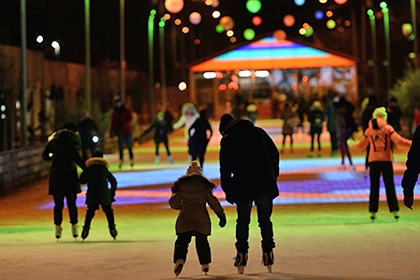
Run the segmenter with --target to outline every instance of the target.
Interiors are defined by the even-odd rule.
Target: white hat
[[[191,175],[195,174],[198,175],[202,175],[202,170],[197,161],[192,161],[190,166],[188,167],[187,171],[187,175]]]
[[[373,118],[377,118],[379,117],[384,119],[387,120],[387,115],[386,108],[382,106],[383,107],[379,107],[374,110],[373,115],[372,113]]]

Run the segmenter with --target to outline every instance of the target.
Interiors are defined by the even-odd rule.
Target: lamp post
[[[159,25],[159,34],[160,64],[161,85],[162,108],[161,109],[166,110],[167,97],[166,86],[166,71],[165,62],[164,33],[164,29],[166,20],[163,16],[160,20]]]
[[[149,16],[148,21],[148,47],[149,79],[149,107],[150,119],[152,119],[154,108],[154,21],[156,13],[156,9],[152,9]]]
[[[368,9],[367,14],[369,18],[370,22],[371,36],[372,54],[373,64],[372,66],[373,70],[373,78],[374,90],[375,94],[378,94],[378,78],[377,61],[377,57],[376,50],[377,52],[376,32],[376,19],[374,13],[372,9]]]
[[[25,148],[28,144],[28,140],[27,121],[27,83],[28,83],[27,76],[27,48],[26,25],[26,0],[20,0],[20,17],[21,39],[21,64],[22,62],[21,71],[21,87],[22,117],[21,127],[22,137],[22,143]]]
[[[380,3],[381,11],[383,14],[384,27],[385,45],[385,60],[383,64],[386,68],[387,82],[386,80],[387,89],[388,91],[391,87],[391,62],[390,41],[390,29],[389,10],[385,1]]]
[[[126,102],[126,96],[125,77],[126,66],[125,53],[125,0],[120,0],[120,95],[123,101]]]
[[[418,53],[418,49],[417,40],[418,42],[417,35],[417,29],[416,10],[416,0],[412,0],[410,1],[411,9],[411,16],[413,29],[414,37],[413,43],[414,61],[414,69],[416,70],[418,67],[418,56],[417,58]]]
[[[85,94],[86,110],[90,115],[92,111],[91,83],[91,58],[90,25],[90,0],[85,0],[84,5],[85,3]]]

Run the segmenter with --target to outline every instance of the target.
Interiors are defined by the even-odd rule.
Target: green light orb
[[[327,21],[326,24],[327,28],[330,29],[334,29],[336,26],[336,22],[333,20],[331,19]]]
[[[247,10],[251,13],[256,13],[261,10],[262,5],[260,1],[261,0],[248,0],[246,4],[246,6]]]
[[[219,25],[216,25],[215,29],[217,33],[223,33],[224,31],[224,27],[222,25],[218,24]]]
[[[308,38],[312,36],[314,33],[314,29],[310,26],[309,26],[305,28],[306,32],[305,32],[304,36]]]
[[[255,37],[255,31],[253,29],[249,28],[248,28],[244,30],[243,35],[246,40],[253,40]]]

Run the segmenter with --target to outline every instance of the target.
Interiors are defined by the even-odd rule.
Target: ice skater
[[[78,210],[76,204],[77,194],[81,192],[81,187],[78,179],[77,168],[76,164],[83,169],[85,168],[81,154],[81,148],[80,139],[76,132],[76,124],[68,123],[63,130],[58,131],[49,137],[50,140],[43,151],[42,158],[47,161],[52,161],[49,180],[49,195],[52,195],[54,199],[54,213],[55,235],[57,239],[61,238],[62,232],[62,227],[64,203],[65,198],[69,213],[72,232],[74,238],[78,237]]]
[[[116,228],[112,204],[115,200],[115,195],[117,187],[117,183],[116,179],[108,169],[109,163],[106,159],[103,158],[103,152],[98,149],[92,152],[92,157],[86,161],[86,170],[81,173],[80,178],[80,182],[83,184],[87,184],[86,200],[87,210],[84,224],[81,236],[83,240],[86,239],[89,233],[91,222],[97,209],[101,206],[107,218],[110,235],[115,239],[118,233]],[[110,188],[108,187],[108,183],[110,184]]]
[[[202,176],[202,171],[197,161],[192,161],[185,174],[172,184],[172,195],[168,203],[173,209],[180,210],[176,223],[176,228],[177,240],[175,241],[174,256],[173,260],[175,264],[174,273],[178,276],[181,272],[186,260],[189,244],[193,236],[195,236],[196,248],[202,271],[207,274],[211,260],[210,246],[207,238],[211,233],[211,221],[206,206],[207,203],[220,219],[219,226],[223,228],[226,224],[226,217],[223,209],[218,200],[212,193],[216,186],[213,182]]]
[[[397,133],[392,126],[387,123],[387,113],[385,107],[378,107],[373,113],[373,117],[369,122],[369,127],[364,131],[364,136],[360,142],[354,146],[357,149],[365,149],[370,146],[368,157],[369,167],[370,185],[369,208],[370,216],[372,221],[376,220],[376,215],[378,211],[380,182],[380,176],[382,175],[385,187],[389,211],[393,214],[395,219],[398,221],[399,217],[399,207],[395,189],[393,165],[392,160],[392,143],[404,147],[410,147],[412,142],[412,141],[404,138]]]

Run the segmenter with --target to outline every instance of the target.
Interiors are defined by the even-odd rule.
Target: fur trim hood
[[[173,184],[171,188],[172,189],[172,193],[175,193],[180,191],[185,192],[198,192],[202,191],[206,189],[213,190],[216,188],[216,185],[212,182],[206,178],[200,175],[196,174],[191,174],[193,175],[185,175],[181,177],[176,181]]]
[[[86,167],[88,167],[92,165],[101,165],[106,167],[107,168],[109,167],[109,163],[106,159],[97,157],[93,157],[86,160]]]

